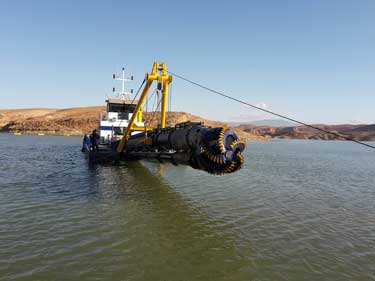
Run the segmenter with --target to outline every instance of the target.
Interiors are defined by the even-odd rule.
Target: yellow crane
[[[129,122],[128,126],[117,148],[117,152],[120,153],[124,152],[125,145],[132,131],[137,131],[144,130],[145,128],[143,128],[135,125],[137,118],[142,111],[142,107],[147,97],[149,90],[152,85],[153,81],[157,81],[158,85],[158,89],[161,90],[162,95],[161,100],[161,106],[160,127],[165,128],[166,121],[167,101],[169,85],[172,80],[172,76],[168,74],[167,69],[165,63],[154,62],[151,73],[146,73],[145,80],[146,83],[144,87],[136,107]],[[148,130],[152,130],[154,128],[146,128]]]

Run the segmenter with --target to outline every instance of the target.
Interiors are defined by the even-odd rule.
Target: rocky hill
[[[40,133],[62,135],[82,135],[91,131],[98,126],[99,113],[105,110],[105,106],[95,106],[93,107],[82,107],[62,109],[46,108],[0,110],[0,131],[11,132],[24,132],[34,134]],[[320,139],[325,140],[338,139],[334,135],[323,133],[309,127],[303,126],[280,127],[264,126],[259,126],[251,124],[243,124],[233,128],[240,138],[248,140],[263,140],[272,138],[287,139]],[[336,132],[358,140],[367,141],[375,141],[375,125],[324,125],[318,124],[317,126],[323,129]],[[167,126],[173,126],[178,123],[189,121],[199,121],[211,126],[227,126],[226,123],[208,120],[185,112],[170,112],[167,116]],[[144,120],[154,120],[149,125],[156,126],[156,116],[150,113],[144,113]]]
[[[305,126],[279,127],[264,126],[246,125],[241,125],[236,128],[238,128],[254,135],[262,136],[270,138],[293,139],[319,139],[324,140],[341,139],[331,134],[323,133],[315,129]],[[351,138],[356,140],[367,141],[375,141],[375,125],[353,125],[349,124],[339,125],[323,125],[319,124],[314,126],[324,129],[328,131],[332,131]]]
[[[7,132],[22,132],[34,134],[40,133],[62,135],[82,135],[89,132],[98,127],[99,113],[106,110],[104,106],[98,106],[94,107],[84,107],[61,109],[38,108],[28,109],[0,110],[0,131]],[[185,112],[171,112],[167,114],[167,126],[173,126],[178,123],[189,121],[198,121],[203,122],[207,125],[212,126],[226,126],[225,123],[208,120]],[[244,131],[239,128],[234,128],[234,130],[240,138],[248,140],[262,140],[266,138]],[[156,115],[149,113],[143,114],[145,120],[154,120],[147,125],[156,126]]]

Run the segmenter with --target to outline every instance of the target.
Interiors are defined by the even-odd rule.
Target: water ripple
[[[352,144],[337,142],[304,141],[256,142],[249,143],[245,154],[246,165],[239,173],[223,177],[213,176],[187,167],[134,162],[118,166],[105,166],[89,167],[79,152],[80,138],[24,136],[18,137],[0,134],[0,280],[375,280],[375,185],[373,179],[374,156]]]

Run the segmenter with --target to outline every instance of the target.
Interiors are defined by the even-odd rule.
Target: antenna
[[[116,93],[114,86],[113,89],[113,93],[117,94],[117,98],[126,99],[130,99],[130,95],[134,92],[132,90],[130,93],[125,91],[125,82],[128,82],[133,80],[133,76],[129,77],[131,78],[125,76],[125,67],[122,67],[122,75],[116,76],[116,74],[113,74],[113,79],[116,80],[121,81],[121,91],[117,92]]]

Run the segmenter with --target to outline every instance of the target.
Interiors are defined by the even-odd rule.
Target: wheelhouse
[[[108,98],[106,101],[107,105],[106,112],[102,112],[100,116],[100,133],[101,143],[108,143],[114,140],[120,139],[123,135],[135,110],[138,100],[134,100],[117,98]],[[141,113],[139,113],[136,119],[136,126],[144,126]]]

